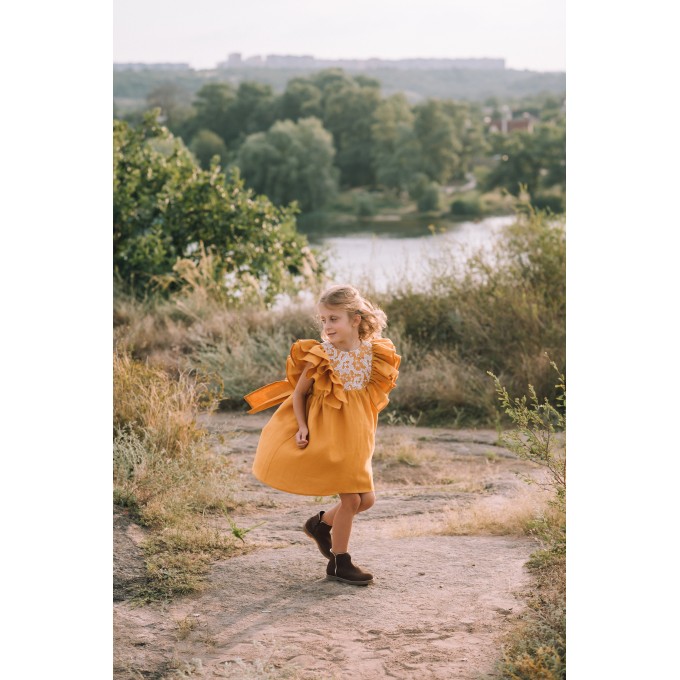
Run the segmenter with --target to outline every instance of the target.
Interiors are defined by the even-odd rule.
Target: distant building
[[[263,58],[259,55],[255,55],[246,59],[243,63],[243,65],[248,66],[255,66],[259,67],[261,66],[265,66],[265,62]]]
[[[338,67],[348,70],[396,69],[421,70],[479,69],[486,70],[495,69],[505,70],[505,59],[485,58],[456,59],[442,58],[415,58],[390,60],[377,58],[361,59],[318,59],[311,55],[282,55],[270,54],[263,58],[260,54],[242,60],[240,53],[231,53],[227,60],[219,63],[216,68],[231,68],[252,66],[272,68],[293,68],[316,69]]]
[[[113,71],[130,71],[153,70],[173,71],[188,70],[193,70],[188,63],[113,63]]]
[[[289,55],[266,55],[266,67],[280,68],[282,67],[305,68],[313,67],[316,65],[316,61],[313,55]]]
[[[528,112],[524,112],[520,118],[512,118],[512,113],[507,105],[502,108],[501,118],[492,118],[489,116],[485,116],[484,121],[489,132],[498,132],[505,134],[516,131],[527,131],[533,134],[534,126],[538,119]]]

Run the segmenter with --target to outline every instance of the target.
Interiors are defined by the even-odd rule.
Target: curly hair
[[[317,302],[317,306],[322,305],[344,311],[351,317],[358,313],[361,317],[361,321],[358,330],[360,340],[382,337],[382,332],[387,324],[387,317],[384,311],[374,306],[371,302],[364,298],[354,286],[347,284],[338,284],[329,287],[323,291]],[[320,335],[323,335],[323,326],[320,320],[320,316],[318,313],[315,318],[319,328]]]

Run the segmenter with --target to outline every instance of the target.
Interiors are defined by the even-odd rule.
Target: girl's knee
[[[340,497],[343,507],[350,509],[354,513],[358,512],[361,504],[361,495],[358,493],[341,493]]]
[[[357,511],[361,512],[368,509],[374,505],[375,501],[375,492],[367,492],[360,494],[361,501],[359,507]]]

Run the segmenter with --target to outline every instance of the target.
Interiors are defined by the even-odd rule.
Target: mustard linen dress
[[[396,385],[401,358],[388,338],[364,339],[356,350],[339,350],[329,341],[320,342],[313,339],[300,339],[293,343],[286,364],[286,379],[267,384],[243,397],[252,408],[246,413],[253,414],[275,405],[281,404],[262,430],[252,468],[253,475],[268,486],[294,494],[319,496],[343,493],[374,491],[371,461],[375,446],[375,436],[379,413],[389,402],[388,394]],[[304,360],[311,363],[307,376],[314,379],[306,400],[306,414],[309,433],[307,447],[299,448],[294,438],[299,428],[293,408],[292,394],[301,374]]]

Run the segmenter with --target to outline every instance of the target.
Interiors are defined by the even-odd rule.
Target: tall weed
[[[532,530],[542,541],[542,548],[531,556],[528,566],[534,576],[532,590],[527,594],[528,610],[509,637],[504,647],[504,658],[498,669],[504,678],[535,680],[561,680],[566,677],[566,455],[564,443],[557,435],[566,429],[566,390],[565,377],[551,360],[551,365],[558,373],[556,406],[545,399],[542,404],[529,384],[530,402],[525,397],[512,399],[497,377],[492,374],[502,407],[514,422],[515,428],[500,436],[500,443],[516,453],[521,458],[539,464],[547,472],[547,481],[542,485],[551,492],[551,512],[545,514]],[[525,479],[532,484],[535,479]]]

